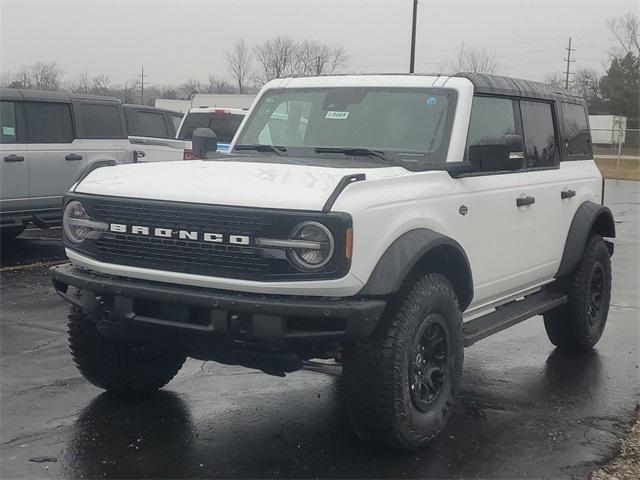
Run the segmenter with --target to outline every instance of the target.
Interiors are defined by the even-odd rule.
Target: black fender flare
[[[561,277],[570,274],[579,262],[587,242],[592,232],[594,231],[604,237],[611,238],[615,238],[615,226],[613,216],[609,208],[605,206],[590,201],[586,201],[580,205],[575,214],[568,232],[560,265],[556,276]],[[608,247],[611,254],[613,253],[613,245],[609,243]]]
[[[419,228],[407,232],[396,239],[387,249],[378,262],[364,287],[359,293],[360,295],[375,296],[393,294],[400,290],[405,280],[415,267],[424,259],[432,261],[436,271],[445,274],[451,281],[457,293],[462,312],[470,304],[473,297],[473,280],[470,266],[466,253],[460,244],[453,239],[428,228]]]

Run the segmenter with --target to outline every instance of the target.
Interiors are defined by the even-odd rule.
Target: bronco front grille
[[[235,245],[197,240],[148,236],[110,231],[101,233],[97,238],[89,238],[79,246],[68,245],[86,255],[103,262],[169,271],[221,277],[271,281],[291,279],[324,278],[338,278],[346,273],[350,262],[339,253],[344,251],[345,230],[351,226],[350,218],[347,214],[334,213],[326,214],[322,213],[181,203],[136,199],[124,199],[74,194],[65,200],[74,198],[81,201],[90,217],[98,221],[114,224],[139,225],[167,229],[206,232],[216,232],[223,235],[240,235],[248,237],[251,242],[247,245]],[[285,254],[256,247],[253,242],[257,238],[286,238],[296,225],[303,220],[322,221],[334,234],[336,245],[334,258],[320,273],[300,272],[287,261]]]

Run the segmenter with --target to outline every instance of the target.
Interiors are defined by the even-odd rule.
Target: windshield
[[[369,155],[369,160],[379,162],[385,158],[408,163],[445,162],[456,97],[456,91],[448,89],[355,87],[335,88],[281,89],[266,91],[253,110],[236,142],[236,147],[243,145],[272,145],[285,148],[291,153],[315,156],[340,153],[341,148],[346,155],[358,153],[354,148],[381,152],[382,156]],[[337,147],[330,150],[322,147]]]
[[[191,140],[194,130],[198,128],[210,128],[216,133],[218,142],[230,143],[244,117],[244,115],[221,112],[189,112],[185,117],[183,125],[178,134],[178,139],[187,140]]]

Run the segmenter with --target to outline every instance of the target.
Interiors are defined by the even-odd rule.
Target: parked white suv
[[[603,180],[593,160],[585,101],[564,91],[533,82],[479,74],[460,74],[453,76],[338,76],[281,79],[267,83],[231,145],[231,156],[200,161],[104,167],[93,171],[71,189],[65,200],[65,246],[71,265],[51,269],[56,291],[72,304],[69,332],[72,355],[85,378],[103,389],[122,392],[151,392],[171,380],[187,356],[257,368],[278,376],[301,368],[307,358],[334,358],[343,365],[343,394],[348,414],[359,436],[400,449],[416,449],[440,432],[451,414],[461,380],[464,347],[540,313],[552,344],[565,351],[591,349],[603,333],[610,301],[612,239],[615,235],[612,213],[603,204]],[[210,130],[194,130],[193,147],[205,158],[217,150]]]
[[[123,113],[119,100],[109,97],[1,88],[0,93],[0,156],[0,232],[5,239],[20,234],[29,221],[42,228],[60,224],[62,215],[62,197],[86,166],[98,160],[126,163],[133,163],[134,150],[128,139]]]

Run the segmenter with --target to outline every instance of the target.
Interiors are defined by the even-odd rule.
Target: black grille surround
[[[171,238],[163,238],[138,234],[113,232],[95,232],[79,245],[71,244],[65,237],[65,246],[81,254],[101,262],[166,271],[259,281],[334,279],[343,277],[349,270],[350,262],[346,255],[346,232],[352,225],[350,215],[334,211],[328,213],[291,210],[239,207],[77,194],[69,194],[64,201],[65,206],[71,200],[80,200],[91,219],[102,222],[173,230]],[[302,271],[291,265],[282,251],[258,247],[254,243],[256,238],[286,239],[295,226],[304,221],[317,221],[326,226],[334,235],[335,247],[333,257],[319,272]],[[221,234],[227,239],[230,234],[250,237],[249,245],[232,245],[228,243],[215,243],[199,240],[178,239],[178,230],[205,232]]]

